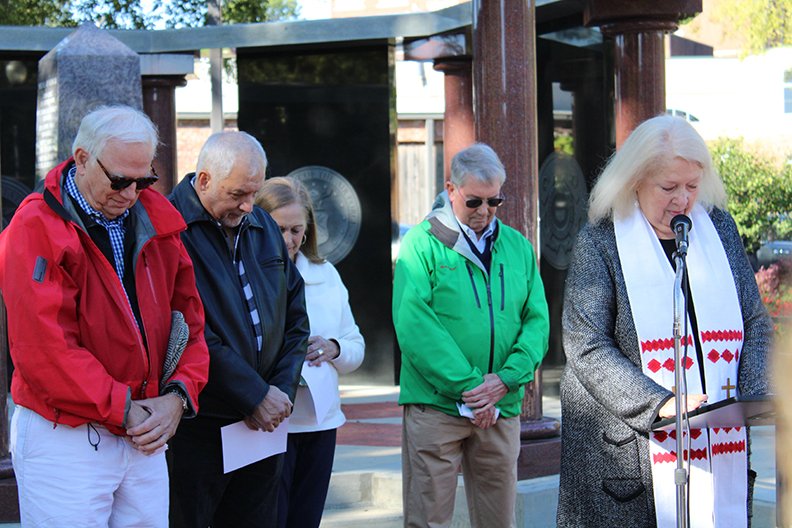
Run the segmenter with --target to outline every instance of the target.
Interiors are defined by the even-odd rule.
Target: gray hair
[[[505,168],[494,150],[489,146],[483,143],[476,143],[457,153],[452,159],[450,181],[457,186],[463,186],[468,176],[483,183],[497,182],[500,186],[505,182],[506,178]]]
[[[146,114],[129,106],[119,105],[98,107],[83,117],[72,146],[72,153],[76,154],[77,149],[81,148],[95,158],[101,155],[108,141],[113,140],[123,143],[141,143],[149,145],[151,152],[151,158],[153,158],[158,144],[158,135],[156,127]]]
[[[636,200],[636,189],[645,178],[662,171],[677,158],[697,164],[703,171],[697,201],[709,211],[714,207],[725,208],[726,194],[724,186],[713,166],[711,155],[703,139],[689,122],[679,117],[662,115],[644,121],[634,130],[620,148],[610,159],[592,190],[589,206],[589,221],[593,223],[606,218],[611,219],[629,214]]]
[[[223,131],[211,135],[204,144],[199,154],[196,167],[196,174],[206,172],[219,182],[228,176],[238,161],[246,163],[250,173],[264,175],[267,167],[267,158],[264,150],[259,141],[249,134],[241,131]]]

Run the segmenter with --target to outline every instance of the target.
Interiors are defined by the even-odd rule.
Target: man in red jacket
[[[155,127],[144,114],[127,106],[97,108],[83,119],[73,146],[73,156],[46,175],[44,192],[27,197],[0,238],[0,287],[7,307],[9,345],[15,368],[12,380],[12,396],[16,406],[11,426],[11,453],[18,485],[22,525],[40,526],[168,526],[168,480],[164,451],[181,418],[196,415],[199,392],[207,381],[209,357],[203,334],[204,313],[196,288],[192,263],[179,237],[186,224],[167,200],[149,187],[158,179],[151,165],[158,141]],[[189,330],[186,347],[172,374],[161,380],[174,310],[182,313]]]

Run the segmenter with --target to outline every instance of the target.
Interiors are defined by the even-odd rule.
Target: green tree
[[[171,28],[205,26],[206,22],[207,2],[203,0],[176,0],[170,1],[154,0],[151,10],[144,9],[142,0],[0,0],[0,25],[41,25],[63,27],[72,27],[82,22],[91,21],[103,28],[112,29],[151,29],[160,22]],[[228,0],[223,3],[223,22],[227,24],[295,19],[300,15],[297,0]]]
[[[721,138],[710,145],[715,169],[722,176],[728,196],[728,208],[735,220],[748,252],[754,252],[764,240],[792,238],[792,163],[787,162],[781,168],[767,158],[747,150],[741,140]]]
[[[69,0],[0,0],[0,25],[21,25],[73,26],[77,23],[70,17],[68,9]]]
[[[228,0],[222,2],[222,19],[224,24],[245,23],[295,19],[299,17],[299,7],[296,0]],[[193,27],[207,25],[207,2],[198,0],[175,0],[167,4],[165,21],[168,27]]]
[[[715,14],[732,33],[744,37],[746,44],[743,54],[760,53],[770,48],[792,45],[792,0],[722,0],[716,10]]]

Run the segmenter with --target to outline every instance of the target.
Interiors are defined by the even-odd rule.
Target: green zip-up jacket
[[[496,373],[510,390],[496,405],[505,418],[520,414],[524,384],[531,381],[548,348],[549,325],[548,308],[533,248],[522,234],[498,221],[494,236],[491,265],[488,271],[473,252],[462,234],[446,197],[443,203],[421,223],[408,232],[402,242],[395,268],[392,314],[402,357],[399,404],[424,404],[452,416],[460,416],[456,404],[462,401],[461,394],[483,383],[485,373]]]

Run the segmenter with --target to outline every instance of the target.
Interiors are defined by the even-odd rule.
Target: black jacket
[[[203,207],[190,181],[194,174],[188,174],[174,189],[169,198],[186,222],[187,230],[180,236],[193,261],[198,289],[204,305],[206,319],[205,336],[210,355],[209,381],[200,396],[200,416],[237,421],[251,414],[267,393],[270,385],[274,385],[294,400],[307,345],[309,326],[305,305],[303,280],[288,255],[279,227],[265,211],[257,207],[241,222],[237,252],[242,260],[252,289],[263,329],[263,343],[260,351],[256,345],[256,338],[234,260],[221,227]]]

